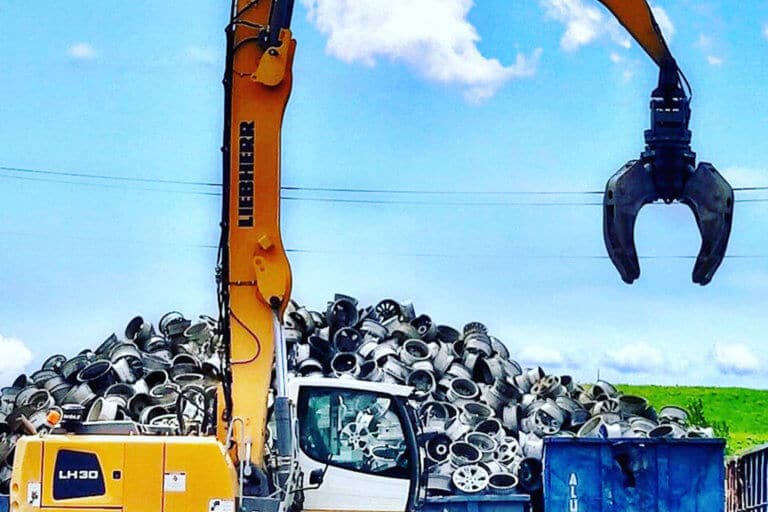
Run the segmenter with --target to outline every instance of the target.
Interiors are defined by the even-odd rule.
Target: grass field
[[[704,415],[709,422],[725,421],[730,431],[728,439],[728,454],[735,454],[747,448],[768,442],[768,391],[762,391],[739,388],[681,387],[621,385],[620,389],[626,394],[644,396],[658,409],[665,405],[677,405],[685,408],[692,400],[701,399],[704,407]]]

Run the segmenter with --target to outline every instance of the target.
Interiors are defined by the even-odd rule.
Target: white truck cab
[[[315,377],[297,377],[288,380],[288,394],[295,407],[298,429],[297,444],[298,460],[304,476],[304,511],[347,511],[374,510],[378,512],[392,512],[412,509],[418,493],[420,469],[420,457],[412,413],[406,403],[413,388],[394,384],[360,381],[352,379]],[[309,476],[316,470],[322,470],[327,467],[321,486],[313,486]]]

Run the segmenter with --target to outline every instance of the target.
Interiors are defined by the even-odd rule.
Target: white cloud
[[[202,64],[215,64],[223,60],[215,49],[209,47],[195,46],[189,46],[185,52],[185,57],[192,62]]]
[[[763,369],[761,362],[748,345],[740,343],[734,343],[730,344],[722,343],[717,343],[714,348],[715,361],[720,371],[725,374],[750,375],[758,373]]]
[[[566,30],[561,39],[560,43],[562,48],[567,51],[573,51],[597,39],[603,31],[604,17],[602,13],[596,6],[586,5],[580,0],[543,0],[542,4],[546,11],[548,16],[565,24]]]
[[[561,47],[566,51],[576,51],[582,46],[589,44],[599,39],[607,37],[622,48],[627,49],[631,47],[631,38],[624,28],[620,25],[613,15],[584,0],[540,0],[546,12],[547,16],[564,24],[566,29],[560,41]],[[672,21],[665,9],[658,5],[652,5],[653,12],[659,26],[668,42],[674,37],[676,30]]]
[[[466,19],[473,4],[473,0],[393,0],[386,2],[375,0],[300,0],[309,11],[308,18],[327,37],[326,52],[345,62],[374,66],[379,58],[405,63],[429,80],[442,83],[460,85],[464,90],[467,100],[477,102],[491,96],[505,83],[513,79],[535,75],[542,49],[535,49],[531,54],[517,53],[514,63],[505,67],[498,59],[485,57],[476,46],[480,38],[476,28]]]
[[[763,34],[766,39],[768,39],[768,24],[766,24],[763,31]]]
[[[33,356],[30,350],[21,340],[0,335],[0,386],[5,385],[10,385],[17,375],[23,372],[25,368],[31,361]]]
[[[97,55],[95,48],[90,44],[86,42],[79,42],[71,44],[67,50],[67,55],[71,58],[77,60],[93,60]]]
[[[623,373],[651,373],[659,369],[664,366],[664,358],[660,350],[646,343],[642,343],[631,344],[606,352],[604,356],[604,364],[613,369]]]
[[[724,62],[723,58],[712,55],[708,55],[707,58],[708,63],[713,66],[721,66]]]
[[[622,57],[619,53],[615,52],[611,52],[609,57],[612,62],[617,64],[620,63],[624,61],[624,57]]]
[[[545,9],[547,16],[564,24],[566,30],[560,41],[561,47],[566,51],[576,51],[581,47],[602,38],[607,37],[622,48],[627,49],[631,46],[631,40],[624,28],[620,26],[613,16],[604,12],[596,6],[581,0],[541,0],[541,4]]]
[[[535,365],[559,367],[571,366],[573,362],[571,361],[558,349],[539,345],[531,345],[525,347],[516,354],[512,355],[525,365]]]
[[[667,42],[671,42],[676,32],[676,29],[671,19],[665,9],[658,5],[652,5],[651,8],[658,25]]]

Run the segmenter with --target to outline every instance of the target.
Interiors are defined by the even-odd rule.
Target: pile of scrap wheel
[[[438,325],[426,314],[417,315],[412,305],[386,299],[371,307],[361,308],[354,298],[338,294],[322,313],[295,306],[287,312],[285,335],[291,349],[291,366],[296,374],[303,376],[321,375],[409,385],[414,389],[409,403],[417,412],[426,464],[427,492],[431,494],[537,492],[541,486],[541,465],[544,438],[548,436],[618,438],[658,437],[670,438],[713,437],[713,431],[688,426],[686,411],[678,407],[664,407],[658,413],[645,398],[622,394],[608,382],[600,381],[593,385],[577,385],[569,375],[549,375],[541,367],[524,368],[513,359],[506,344],[488,332],[486,326],[478,322],[467,323],[460,331],[447,325]],[[376,445],[376,432],[368,432],[371,447]]]
[[[507,346],[476,321],[459,329],[437,324],[427,315],[417,315],[412,305],[386,299],[373,306],[361,307],[354,298],[338,294],[323,312],[311,311],[292,302],[285,315],[284,330],[292,375],[338,377],[408,385],[414,389],[409,401],[420,421],[421,447],[425,454],[427,491],[431,494],[537,492],[541,485],[541,463],[544,437],[712,437],[712,431],[688,426],[685,410],[666,406],[657,413],[644,398],[624,395],[604,380],[589,386],[578,385],[567,375],[549,375],[541,368],[523,368],[511,357]],[[29,423],[39,432],[50,429],[49,410],[57,408],[64,417],[96,421],[131,420],[146,433],[211,433],[215,419],[214,397],[220,377],[220,341],[213,318],[203,317],[195,323],[174,312],[164,315],[155,327],[141,316],[129,321],[123,339],[113,334],[94,350],[87,349],[68,359],[62,355],[50,356],[39,371],[18,377],[13,385],[3,388],[0,403],[0,491],[9,484],[15,440],[28,433]],[[366,429],[367,446],[377,446],[377,429]],[[30,422],[18,421],[22,415]]]

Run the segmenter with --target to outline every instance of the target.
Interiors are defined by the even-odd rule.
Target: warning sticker
[[[29,482],[27,485],[27,504],[33,507],[40,507],[41,501],[41,486],[40,482]]]
[[[235,508],[234,501],[232,500],[216,499],[211,499],[209,502],[209,512],[234,512]]]
[[[177,473],[165,473],[164,478],[164,490],[167,492],[186,492],[186,473],[179,472]]]

